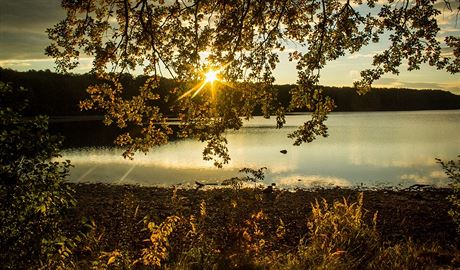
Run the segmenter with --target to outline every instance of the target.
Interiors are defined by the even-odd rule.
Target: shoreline
[[[140,219],[148,215],[159,221],[181,210],[186,215],[199,213],[200,202],[205,202],[209,213],[214,213],[214,218],[222,218],[223,212],[233,200],[240,200],[239,205],[233,210],[242,218],[253,212],[262,210],[268,214],[270,220],[274,222],[278,219],[286,220],[286,229],[290,235],[290,239],[286,242],[286,246],[295,246],[307,231],[307,224],[308,216],[311,212],[311,204],[318,200],[324,199],[329,203],[345,198],[350,202],[355,202],[360,192],[364,193],[363,208],[366,209],[365,220],[369,222],[377,211],[377,229],[384,241],[395,243],[399,241],[411,239],[415,242],[427,242],[436,243],[446,248],[460,247],[460,242],[455,230],[456,227],[451,217],[447,213],[451,205],[445,198],[451,193],[449,188],[432,188],[405,190],[382,189],[376,190],[369,190],[342,188],[308,190],[300,189],[294,191],[278,190],[267,192],[262,189],[253,189],[245,188],[238,190],[230,188],[206,189],[208,190],[153,187],[145,187],[130,185],[120,185],[79,183],[73,184],[77,206],[73,214],[72,223],[84,217],[93,218],[96,223],[105,228],[109,235],[116,233],[121,223],[132,222],[140,220],[129,220],[133,214]],[[111,239],[112,243],[107,244],[116,248],[117,244],[121,239]],[[179,203],[173,198],[180,198]]]

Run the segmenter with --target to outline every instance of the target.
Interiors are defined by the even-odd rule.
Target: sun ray
[[[199,83],[189,90],[187,91],[178,98],[178,100],[185,98],[187,96],[191,95],[191,99],[192,98],[199,94],[202,90],[207,84],[210,84],[210,90],[212,98],[213,99],[214,99],[216,94],[215,91],[214,82],[218,82],[226,86],[230,86],[227,83],[219,78],[218,74],[230,64],[231,63],[225,63],[227,64],[223,65],[218,69],[209,69],[206,73],[202,73],[204,76],[204,80],[200,83]]]
[[[203,82],[201,85],[195,92],[192,96],[192,98],[196,96],[204,87],[206,84],[206,82]]]
[[[179,97],[179,100],[187,96],[197,89],[197,88],[200,86],[196,85],[195,86],[183,94]]]

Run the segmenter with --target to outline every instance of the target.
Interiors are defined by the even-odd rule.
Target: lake
[[[244,167],[255,168],[267,167],[264,183],[275,183],[279,186],[289,188],[319,186],[407,187],[416,184],[426,184],[438,186],[444,186],[449,182],[435,158],[446,160],[456,159],[460,152],[460,110],[446,111],[374,112],[332,113],[327,122],[330,136],[326,138],[319,138],[313,142],[299,146],[292,146],[293,141],[285,136],[309,117],[305,114],[287,116],[286,126],[282,129],[275,129],[275,120],[256,117],[245,124],[241,130],[227,133],[231,161],[221,169],[213,167],[212,162],[202,161],[203,144],[189,139],[172,142],[167,145],[152,149],[148,154],[137,153],[132,161],[121,157],[122,150],[112,147],[92,147],[67,149],[63,153],[63,159],[70,159],[75,167],[71,169],[70,182],[97,182],[123,184],[137,184],[149,186],[167,186],[175,184],[192,185],[196,180],[205,183],[218,183],[225,179],[241,175],[237,171]],[[286,154],[279,153],[283,149],[287,150]]]

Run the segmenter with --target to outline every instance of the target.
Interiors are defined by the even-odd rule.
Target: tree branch
[[[154,41],[155,40],[153,32],[147,27],[143,18],[143,14],[145,7],[145,1],[144,1],[141,7],[140,17],[140,21],[142,28],[145,32],[149,34],[151,47],[154,52],[158,57],[160,61],[164,64],[169,73],[172,77],[174,80],[175,78],[175,77],[173,73],[170,69],[168,65],[163,59],[160,53],[156,48]]]

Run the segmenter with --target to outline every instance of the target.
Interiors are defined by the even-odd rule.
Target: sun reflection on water
[[[438,121],[427,125],[422,125],[427,112],[420,113],[414,112],[408,117],[399,113],[367,113],[368,119],[361,114],[332,115],[329,124],[331,137],[298,147],[294,147],[286,135],[294,130],[294,126],[304,120],[305,116],[289,116],[288,120],[292,126],[279,130],[267,127],[265,119],[257,118],[248,127],[236,132],[228,132],[229,149],[232,160],[222,169],[213,168],[212,162],[203,161],[201,154],[204,144],[191,140],[182,140],[154,149],[146,155],[138,154],[133,161],[121,158],[122,149],[112,148],[97,148],[75,149],[64,152],[62,160],[70,159],[75,166],[71,172],[70,181],[95,181],[114,182],[123,179],[123,183],[139,183],[147,185],[170,184],[199,181],[218,182],[238,175],[238,170],[244,167],[256,169],[268,166],[265,183],[276,182],[281,185],[305,186],[324,183],[342,186],[367,185],[410,185],[416,183],[446,184],[447,179],[433,158],[437,157],[445,160],[454,159],[460,151],[460,139],[457,134],[460,129],[460,111],[449,112],[447,119],[440,112],[431,112],[439,117]],[[399,130],[398,136],[392,136],[393,127],[382,129],[365,127],[374,125],[376,121],[392,124],[396,123]],[[365,134],[355,136],[357,124]],[[414,121],[413,114],[420,115],[420,119]],[[281,154],[280,149],[287,149],[287,154]],[[454,120],[446,122],[449,117]],[[443,134],[438,133],[442,128]],[[437,139],[433,141],[434,134]]]

